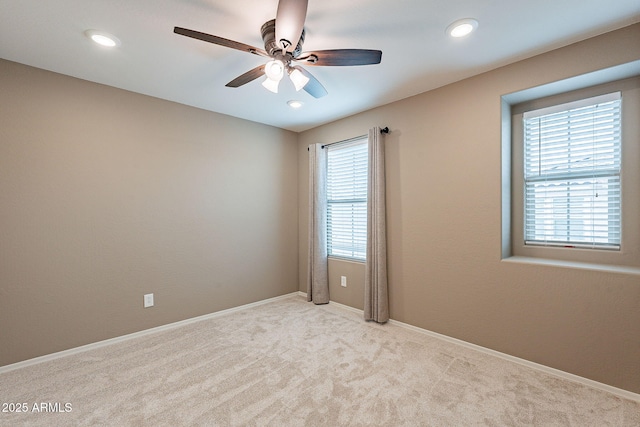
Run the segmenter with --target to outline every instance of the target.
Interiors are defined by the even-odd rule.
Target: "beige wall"
[[[314,143],[330,143],[363,134],[373,125],[388,126],[392,132],[386,137],[389,278],[391,318],[621,388],[640,393],[640,275],[509,262],[501,261],[501,95],[640,59],[640,23],[633,26],[504,67],[457,83],[301,133],[299,139],[299,272],[300,290],[305,291],[307,232],[307,145]],[[355,273],[353,263],[330,262],[331,300],[362,308],[362,293],[339,290],[339,275],[347,275],[349,282],[363,280],[363,266]]]
[[[0,60],[0,366],[10,363],[296,291],[297,285],[297,134]],[[155,293],[155,308],[143,309],[144,293]]]

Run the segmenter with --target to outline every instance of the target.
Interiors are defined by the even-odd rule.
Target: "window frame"
[[[502,232],[501,259],[522,262],[530,262],[582,268],[612,269],[618,271],[629,268],[640,273],[640,188],[640,145],[632,142],[640,140],[640,124],[636,121],[640,111],[640,75],[637,71],[629,75],[621,75],[619,80],[609,81],[603,79],[594,82],[593,86],[572,86],[576,81],[583,83],[584,78],[571,79],[502,96]],[[527,111],[601,95],[618,91],[622,92],[622,225],[620,250],[569,248],[558,246],[524,245],[523,214],[524,203],[523,194],[523,169],[522,114]]]
[[[327,251],[328,257],[358,262],[366,262],[367,214],[368,195],[367,191],[368,169],[368,137],[364,135],[333,144],[329,144],[324,147],[327,151],[327,196],[326,200],[327,226]],[[343,187],[337,190],[343,195],[339,197],[332,198],[332,182],[333,176],[331,172],[332,164],[331,160],[332,155],[343,155],[349,149],[354,155],[353,159],[359,162],[356,166],[357,170],[345,181],[351,181],[352,186],[342,183]],[[347,212],[349,209],[347,205],[351,206],[351,230],[346,230],[348,220],[341,223],[341,227],[333,227],[339,223],[331,221],[335,216],[333,212],[340,213],[349,217]],[[341,235],[334,237],[334,228],[345,230]],[[349,196],[343,191],[350,191]],[[336,242],[342,242],[342,244],[333,244]],[[351,239],[351,244],[346,242]],[[334,181],[335,185],[341,185]],[[340,212],[341,208],[347,207]]]
[[[621,195],[622,99],[620,91],[523,112],[523,200],[524,205],[523,226],[525,245],[559,246],[572,248],[620,250]],[[597,137],[601,140],[598,146]]]

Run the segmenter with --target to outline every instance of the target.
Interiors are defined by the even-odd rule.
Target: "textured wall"
[[[296,291],[297,287],[297,134],[0,60],[0,285],[0,361],[2,365]],[[143,310],[144,293],[155,293],[155,307]]]
[[[300,289],[305,291],[307,232],[307,146],[315,142],[330,143],[363,134],[373,125],[388,126],[392,132],[386,137],[389,277],[391,318],[621,388],[640,393],[640,275],[501,261],[501,96],[510,93],[640,59],[640,24],[632,26],[541,55],[435,90],[304,132],[300,136],[298,159],[299,165]],[[363,295],[342,291],[336,281],[353,270],[353,264],[340,266],[340,261],[331,261],[331,300],[361,308]]]

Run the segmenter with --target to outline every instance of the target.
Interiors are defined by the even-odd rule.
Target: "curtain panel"
[[[326,165],[327,159],[325,151],[320,144],[309,145],[309,237],[307,291],[307,300],[319,304],[329,303],[328,266],[327,244],[326,233],[327,226],[326,185]]]
[[[385,166],[385,154],[384,139],[379,127],[375,127],[369,130],[368,139],[368,181],[367,216],[367,245],[365,279],[365,292],[364,315],[365,320],[372,320],[379,323],[386,323],[389,319],[387,265],[386,227]]]

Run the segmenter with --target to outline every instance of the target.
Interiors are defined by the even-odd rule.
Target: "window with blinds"
[[[362,260],[366,259],[367,211],[367,189],[368,149],[367,138],[363,137],[347,142],[327,146],[327,243],[329,256],[357,259]]]
[[[620,249],[621,237],[621,96],[618,92],[597,97],[528,112],[524,114],[524,234],[525,244],[610,249]]]

